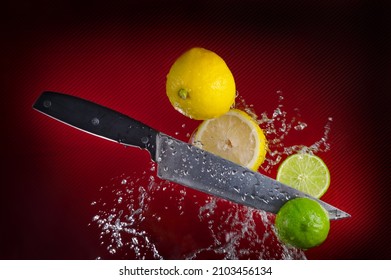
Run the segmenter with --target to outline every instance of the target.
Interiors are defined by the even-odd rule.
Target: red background
[[[56,122],[33,110],[32,105],[43,89],[67,93],[91,100],[131,116],[163,132],[186,140],[182,123],[189,132],[200,123],[187,119],[172,109],[165,95],[165,77],[172,63],[182,53],[193,46],[200,46],[214,51],[224,58],[233,73],[239,93],[259,113],[273,110],[277,104],[276,90],[284,93],[286,109],[291,111],[297,107],[308,126],[300,135],[292,135],[291,143],[309,145],[321,137],[328,116],[334,119],[330,132],[331,151],[319,154],[329,167],[332,180],[330,188],[322,199],[352,214],[351,219],[333,222],[329,238],[322,246],[306,251],[308,259],[389,259],[391,255],[389,236],[391,232],[388,220],[390,188],[389,164],[390,54],[389,6],[370,1],[153,1],[131,4],[126,1],[7,1],[2,18],[2,42],[0,48],[2,109],[1,126],[3,131],[2,142],[0,259],[93,259],[102,254],[97,232],[87,225],[96,211],[90,204],[99,194],[98,187],[109,184],[113,177],[142,171],[149,166],[148,154],[136,149],[125,149],[119,145],[97,138]],[[164,230],[175,233],[176,229],[165,225]]]

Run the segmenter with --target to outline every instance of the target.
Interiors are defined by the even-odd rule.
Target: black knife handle
[[[146,149],[150,152],[152,159],[155,159],[156,149],[156,139],[158,132],[146,125],[132,118],[103,106],[74,96],[45,90],[37,100],[33,106],[37,110],[60,121],[82,130],[125,145],[135,146]]]

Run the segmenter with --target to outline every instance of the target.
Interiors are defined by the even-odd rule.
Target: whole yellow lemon
[[[204,120],[218,117],[228,112],[231,107],[234,103],[236,92],[235,82],[232,73],[223,59],[215,53],[209,50],[197,47],[187,51],[178,58],[171,67],[167,76],[166,87],[166,93],[173,107],[186,116],[198,120]]]

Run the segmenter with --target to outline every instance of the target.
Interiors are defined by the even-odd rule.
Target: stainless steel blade
[[[257,172],[252,171],[194,146],[175,139],[160,132],[157,137],[156,149],[156,160],[158,164],[158,177],[213,195],[241,204],[273,213],[277,213],[284,203],[291,199],[299,197],[307,197],[317,201],[328,211],[330,220],[335,220],[350,217],[349,214],[330,205],[322,201],[290,187]]]

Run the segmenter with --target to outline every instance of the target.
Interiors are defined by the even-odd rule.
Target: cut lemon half
[[[257,170],[264,160],[266,155],[267,144],[265,136],[258,124],[252,117],[245,112],[237,109],[232,109],[225,114],[217,118],[207,120],[201,123],[193,136],[191,141],[193,145],[243,166],[252,170]]]
[[[278,170],[276,179],[282,183],[292,187],[310,195],[316,198],[320,198],[327,190],[330,184],[330,174],[326,165],[322,159],[317,156],[303,153],[304,154],[295,154],[290,156],[283,161]]]

